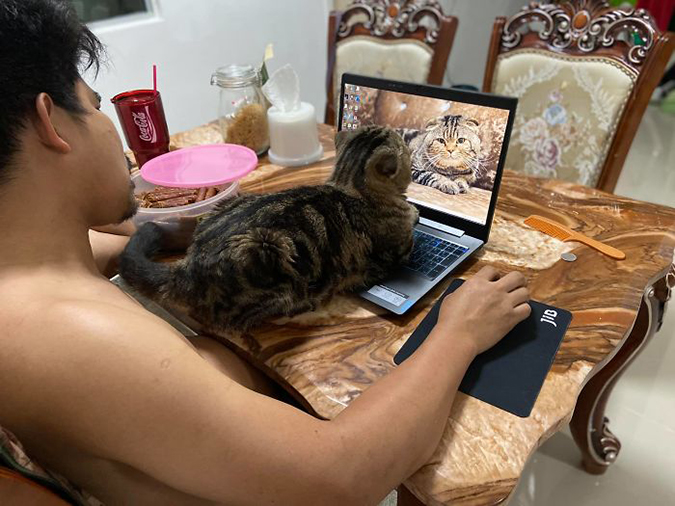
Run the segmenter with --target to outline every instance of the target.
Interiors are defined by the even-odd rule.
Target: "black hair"
[[[56,105],[75,115],[82,115],[85,111],[76,94],[76,85],[82,72],[92,69],[98,72],[103,49],[101,42],[79,19],[69,0],[0,0],[0,185],[8,179],[9,166],[19,146],[19,137],[28,119],[35,113],[35,99],[41,93],[47,93]]]

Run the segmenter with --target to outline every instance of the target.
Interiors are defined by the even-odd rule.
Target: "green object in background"
[[[675,115],[675,90],[671,90],[666,96],[663,100],[660,106],[661,110],[664,112]]]
[[[638,0],[610,0],[609,2],[611,6],[616,7],[631,7],[635,8]],[[645,45],[646,41],[641,37],[637,31],[632,33],[633,40],[635,45]]]
[[[274,57],[273,46],[270,42],[266,47],[265,53],[262,64],[260,69],[261,81],[261,85],[264,85],[269,79],[269,73],[267,67],[267,61]]]
[[[610,0],[609,2],[611,6],[616,7],[631,7],[635,8],[638,0]],[[637,32],[633,32],[632,37],[633,35],[634,45],[645,45],[645,41]]]
[[[264,61],[261,66],[260,72],[261,80],[261,85],[262,85],[266,84],[269,79],[269,73],[267,69],[266,64]]]
[[[633,35],[634,44],[637,45],[645,45],[646,43],[645,39],[642,38],[638,32],[633,32],[632,37]]]

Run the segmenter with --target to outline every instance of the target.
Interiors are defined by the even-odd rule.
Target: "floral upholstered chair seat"
[[[520,98],[506,162],[506,168],[537,176],[566,180],[590,186],[596,185],[620,118],[636,80],[635,73],[615,60],[600,57],[570,56],[532,49],[511,51],[498,57],[492,88],[496,93]]]

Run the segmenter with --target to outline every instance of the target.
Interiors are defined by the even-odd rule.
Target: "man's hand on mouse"
[[[452,294],[447,296],[442,303],[437,326],[452,334],[454,338],[465,339],[472,343],[475,347],[476,354],[480,354],[495,345],[517,324],[528,317],[532,311],[528,303],[530,297],[525,277],[520,272],[512,272],[503,276],[494,268],[488,266],[483,268]]]

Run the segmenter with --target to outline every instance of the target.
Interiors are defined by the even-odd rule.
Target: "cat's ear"
[[[356,132],[345,130],[341,130],[336,133],[335,137],[335,141],[336,151],[341,151],[351,139],[355,137]]]
[[[366,167],[366,173],[376,173],[392,179],[399,170],[399,158],[396,151],[387,147],[376,149],[367,162]]]
[[[425,128],[427,130],[432,129],[436,127],[441,126],[445,123],[447,116],[439,116],[441,117],[436,117],[429,120],[426,125]]]
[[[480,122],[477,121],[477,120],[469,118],[468,118],[464,120],[466,124],[467,124],[473,127],[478,127],[480,126]]]

